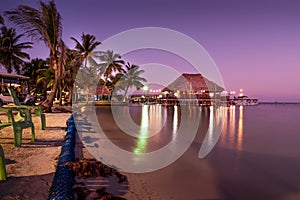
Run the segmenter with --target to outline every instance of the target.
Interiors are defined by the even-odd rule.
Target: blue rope
[[[56,170],[50,191],[49,193],[48,200],[73,200],[74,198],[72,190],[72,188],[74,184],[74,175],[72,171],[65,163],[66,162],[74,162],[75,160],[75,151],[74,153],[75,146],[75,142],[76,138],[75,134],[76,130],[73,117],[71,114],[71,116],[67,121],[67,133],[64,140],[58,162]]]

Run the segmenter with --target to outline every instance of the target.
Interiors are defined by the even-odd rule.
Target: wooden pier
[[[227,101],[223,101],[220,99],[157,99],[157,103],[162,105],[165,106],[173,106],[178,105],[176,106],[183,105],[189,105],[202,106],[206,106],[223,105],[227,105],[228,103]]]

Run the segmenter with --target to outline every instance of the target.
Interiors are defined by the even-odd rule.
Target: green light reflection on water
[[[144,152],[145,148],[146,149],[149,132],[149,105],[143,105],[142,111],[142,115],[140,128],[138,137],[137,141],[137,145],[133,152],[136,154],[140,154]]]

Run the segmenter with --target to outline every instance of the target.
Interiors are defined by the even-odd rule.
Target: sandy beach
[[[0,181],[0,200],[7,200],[17,199],[28,200],[38,200],[47,199],[51,185],[53,180],[57,162],[61,151],[61,147],[66,133],[65,129],[66,125],[66,120],[70,117],[70,113],[46,113],[46,130],[41,130],[40,117],[33,117],[33,121],[35,126],[36,142],[31,142],[31,129],[23,129],[22,142],[21,147],[14,147],[14,140],[12,127],[6,127],[0,131],[0,143],[4,150],[7,176],[7,181]],[[97,189],[105,187],[108,193],[128,199],[143,199],[147,197],[147,194],[143,195],[143,191],[140,191],[140,196],[130,191],[129,182],[119,183],[116,176],[105,177],[86,178],[84,179],[76,177],[76,181],[85,183],[85,184],[89,190],[94,191]],[[92,157],[82,143],[77,134],[75,152],[75,157],[80,158],[91,159]],[[3,122],[7,120],[7,117],[5,113],[0,113],[0,118]],[[126,175],[135,180],[136,176],[130,176],[130,174],[126,174]]]
[[[54,174],[56,168],[55,165],[57,161],[65,134],[66,120],[70,117],[70,113],[46,113],[46,122],[47,126],[46,130],[41,130],[40,117],[33,117],[35,127],[36,141],[31,143],[31,133],[30,129],[23,129],[22,146],[20,147],[14,147],[13,142],[13,134],[12,127],[6,127],[0,131],[0,143],[4,150],[7,175],[7,181],[0,181],[0,199],[6,200],[13,199],[31,200],[35,199],[39,200],[43,199],[47,199],[52,182]],[[4,113],[1,113],[0,118],[1,120],[5,121],[7,117]]]
[[[28,200],[40,200],[48,198],[50,188],[53,180],[57,162],[61,151],[61,147],[66,133],[65,129],[66,125],[66,120],[70,117],[70,113],[46,113],[46,130],[41,130],[40,117],[33,117],[35,128],[36,141],[31,143],[31,129],[25,129],[23,130],[21,147],[14,147],[14,140],[12,127],[6,127],[0,131],[0,143],[4,150],[7,176],[7,181],[0,181],[0,200],[7,200],[17,199]],[[135,198],[134,192],[131,192],[128,182],[118,183],[118,178],[115,176],[105,177],[87,178],[84,179],[76,177],[76,181],[85,183],[88,189],[92,191],[105,187],[107,192],[116,196],[120,196],[127,199],[142,199],[140,198]],[[75,152],[75,157],[80,158],[91,159],[92,157],[83,145],[77,134]],[[0,120],[4,122],[8,119],[5,113],[0,113]]]

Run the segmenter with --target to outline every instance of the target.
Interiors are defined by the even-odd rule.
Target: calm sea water
[[[204,158],[200,160],[198,153],[206,135],[215,130],[211,126],[218,118],[220,112],[212,108],[178,107],[163,107],[159,105],[124,107],[119,108],[118,113],[119,119],[130,116],[133,121],[140,129],[135,138],[127,134],[116,124],[109,107],[98,107],[97,112],[98,120],[105,133],[112,142],[125,150],[137,153],[153,152],[165,146],[175,137],[183,121],[195,118],[199,121],[199,127],[195,138],[192,144],[188,149],[178,160],[166,167],[154,172],[133,175],[146,185],[148,192],[152,198],[163,199],[300,199],[300,105],[294,104],[261,104],[256,106],[240,107],[235,106],[222,108],[224,115],[222,119],[224,123],[221,136],[212,151]],[[155,133],[146,140],[144,135]]]

